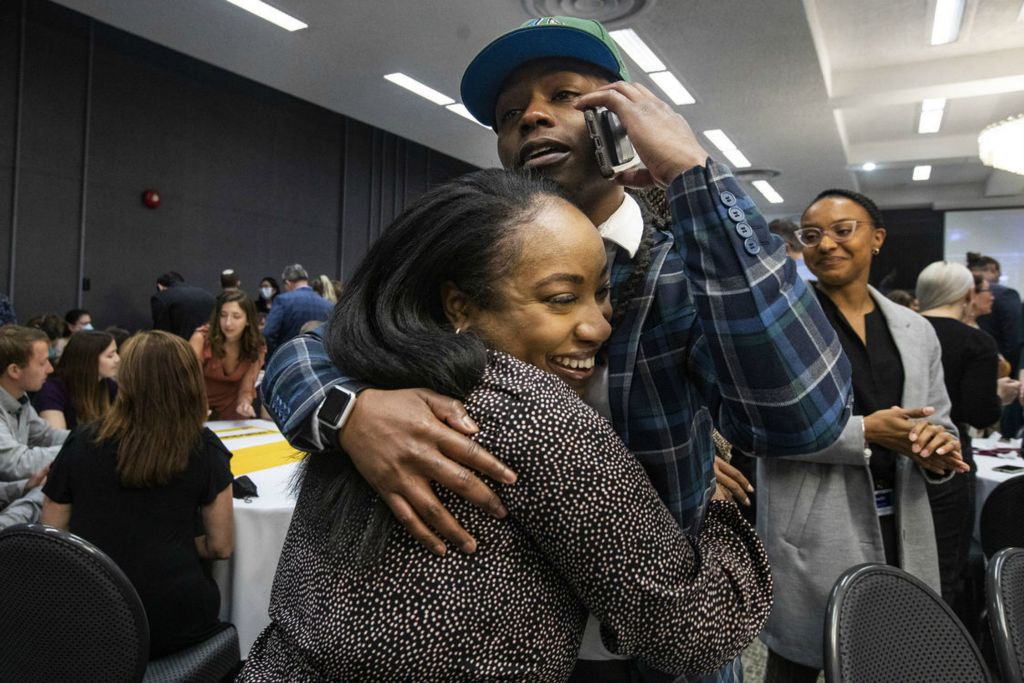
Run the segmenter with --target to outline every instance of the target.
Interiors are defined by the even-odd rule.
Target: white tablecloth
[[[257,487],[258,496],[247,500],[234,499],[235,549],[231,559],[214,563],[213,574],[221,592],[221,619],[233,623],[238,631],[241,653],[244,658],[259,634],[269,622],[268,611],[270,593],[280,553],[291,518],[294,502],[291,492],[291,479],[298,466],[297,462],[245,473]],[[212,422],[208,425],[221,436],[226,446],[234,453],[248,447],[283,442],[283,438],[272,423],[260,420],[247,420],[231,422]],[[251,436],[245,436],[244,426],[264,433]],[[265,433],[272,430],[274,435]]]
[[[986,440],[975,439],[972,444],[975,451],[975,463],[977,467],[976,480],[976,509],[974,529],[974,538],[980,542],[980,519],[983,506],[988,497],[1000,483],[1017,476],[1024,475],[1024,470],[1015,473],[997,472],[994,468],[1006,465],[1016,466],[1024,468],[1024,460],[1020,456],[1019,440],[1013,443],[1018,447],[1016,457],[1011,457],[1012,454],[1003,454],[998,457],[987,455],[982,455],[978,452],[990,447],[1007,447],[1005,443],[990,443]],[[1019,523],[1019,521],[1008,521],[1008,523]]]

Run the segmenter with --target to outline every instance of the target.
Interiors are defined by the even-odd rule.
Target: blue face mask
[[[263,299],[270,299],[273,294],[273,289],[270,287],[260,287],[260,293]]]
[[[57,348],[51,345],[48,349],[48,360],[52,362],[56,360],[57,356]]]
[[[81,327],[83,330],[90,331],[94,330],[94,328],[92,324],[91,323],[87,323]]]

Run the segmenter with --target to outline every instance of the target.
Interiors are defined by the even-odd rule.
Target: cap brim
[[[538,59],[555,57],[572,58],[593,64],[608,71],[611,75],[620,74],[620,65],[614,54],[596,37],[584,31],[571,27],[550,25],[525,27],[499,37],[480,52],[466,69],[461,82],[461,95],[463,103],[472,115],[483,124],[494,127],[494,109],[501,87],[513,70],[526,63]]]

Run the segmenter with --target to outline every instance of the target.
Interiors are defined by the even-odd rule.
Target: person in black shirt
[[[758,522],[773,568],[776,602],[762,638],[769,647],[766,682],[798,683],[816,680],[822,665],[822,626],[829,592],[837,577],[851,566],[866,562],[882,562],[902,567],[938,590],[939,573],[934,530],[925,484],[941,482],[968,469],[961,457],[956,430],[949,418],[949,400],[942,380],[941,353],[933,328],[915,312],[894,303],[868,285],[871,262],[884,243],[886,233],[878,207],[865,196],[845,190],[829,190],[820,194],[804,213],[796,233],[804,247],[804,260],[817,279],[815,292],[851,363],[854,393],[853,414],[838,442],[820,453],[758,461],[759,501]]]
[[[962,263],[936,262],[926,267],[918,276],[916,292],[922,306],[922,314],[933,326],[941,344],[944,378],[951,403],[951,418],[960,432],[963,457],[972,470],[942,487],[929,487],[928,492],[936,529],[943,598],[964,617],[971,616],[960,602],[962,573],[966,567],[975,511],[974,492],[975,470],[968,427],[982,429],[999,420],[1001,409],[997,389],[998,348],[990,335],[960,321],[974,294],[975,283],[971,273]]]
[[[142,600],[150,626],[150,658],[163,656],[204,640],[218,630],[219,590],[201,570],[200,559],[225,559],[233,550],[232,479],[228,463],[230,454],[215,435],[203,426],[207,411],[203,377],[194,353],[182,339],[163,331],[141,332],[125,342],[120,370],[120,391],[111,410],[99,421],[73,431],[53,463],[46,486],[42,522],[69,531],[95,544],[125,572]],[[196,537],[196,519],[200,512],[205,534]]]

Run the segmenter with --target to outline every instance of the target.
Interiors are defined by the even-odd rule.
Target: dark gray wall
[[[915,290],[917,275],[930,263],[944,259],[944,212],[926,208],[914,209],[895,209],[882,211],[886,229],[886,239],[881,251],[873,260],[870,280],[873,285],[882,287],[884,291],[895,289]]]
[[[61,313],[81,302],[99,326],[118,324],[134,329],[150,324],[148,302],[157,274],[173,268],[191,282],[215,291],[219,272],[229,266],[240,272],[244,288],[254,292],[262,275],[278,276],[285,263],[300,262],[311,272],[345,279],[383,228],[414,197],[430,186],[473,169],[464,163],[381,130],[299,100],[117,30],[43,0],[0,0],[0,290],[11,291],[21,321],[44,311]],[[153,211],[142,206],[141,193],[149,187],[160,191],[163,205]],[[80,291],[81,277],[90,279],[90,291]]]

